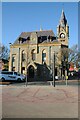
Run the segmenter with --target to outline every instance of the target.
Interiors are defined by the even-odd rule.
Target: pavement
[[[21,82],[11,81],[7,81],[1,82],[0,80],[0,86],[4,85],[8,85],[21,86],[26,85],[26,82]],[[27,82],[27,85],[52,85],[53,83],[53,81],[36,81],[32,82]],[[80,80],[74,80],[76,79],[72,80],[67,80],[67,85],[80,85]],[[66,80],[56,80],[55,83],[55,85],[66,85]]]
[[[3,82],[0,82],[0,85],[9,85],[13,82],[7,82],[9,81],[5,82],[7,81]]]
[[[54,87],[50,85],[28,85],[26,88],[25,84],[24,84],[20,86],[16,86],[12,84],[10,85],[4,85],[1,87],[0,88],[0,92],[2,89],[2,118],[78,118],[78,103],[80,100],[78,98],[78,86],[76,85],[72,85],[56,85],[56,87]]]

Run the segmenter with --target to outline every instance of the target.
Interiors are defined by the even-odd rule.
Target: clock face
[[[61,38],[65,38],[65,34],[63,32],[61,35]]]

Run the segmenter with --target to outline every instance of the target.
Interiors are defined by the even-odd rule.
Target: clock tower
[[[57,27],[57,35],[58,41],[59,41],[63,44],[67,46],[68,46],[69,32],[69,28],[65,15],[63,9],[62,11],[60,21],[58,26]]]

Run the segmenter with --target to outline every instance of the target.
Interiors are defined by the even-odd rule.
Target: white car
[[[18,72],[10,71],[0,71],[0,80],[5,81],[7,80],[14,81],[12,80],[17,81],[25,81],[25,77],[26,78],[23,74],[19,74]]]

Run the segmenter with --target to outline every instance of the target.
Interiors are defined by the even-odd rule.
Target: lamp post
[[[43,77],[45,81],[46,77],[46,71],[45,67],[46,61],[46,57],[44,57],[43,66],[43,75],[45,77]]]
[[[28,58],[28,54],[26,57],[27,58],[26,61],[26,80],[25,82],[26,88],[28,83],[27,71],[28,60],[27,56]]]
[[[11,52],[10,53],[10,58],[9,67],[9,71],[12,71],[12,61]],[[12,44],[13,43],[9,43],[10,51],[11,51],[11,47],[10,47]]]
[[[28,63],[28,53],[27,51],[27,56],[26,63],[26,87],[28,84],[28,74],[27,73],[28,73],[27,69]],[[28,49],[27,50],[28,52]]]
[[[26,54],[27,52],[26,61],[26,87],[28,84],[28,72],[27,67],[29,63],[29,39],[27,42],[27,50]]]
[[[28,83],[27,83],[27,70],[26,70],[26,87]],[[26,68],[27,69],[27,68]]]
[[[28,53],[30,52],[29,49],[29,40],[27,40],[27,44],[26,55],[26,87],[28,84],[28,71],[29,59],[30,54]]]
[[[55,52],[53,52],[53,84],[55,88]]]

